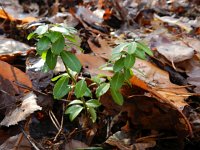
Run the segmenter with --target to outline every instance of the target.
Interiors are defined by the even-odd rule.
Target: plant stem
[[[66,71],[74,83],[76,83],[76,80],[72,75],[69,70],[67,66],[65,66],[66,70]]]

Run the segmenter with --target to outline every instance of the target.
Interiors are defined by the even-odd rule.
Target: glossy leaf
[[[95,109],[91,107],[88,107],[87,109],[91,116],[92,121],[94,124],[95,120],[96,122],[97,116]]]
[[[55,26],[49,29],[52,31],[54,31],[62,33],[66,35],[69,35],[70,34],[68,30],[64,27],[59,26]]]
[[[83,101],[79,100],[72,100],[68,105],[83,104]]]
[[[58,55],[63,51],[65,45],[65,41],[63,36],[60,36],[53,44],[52,42],[52,46],[51,50],[53,54]]]
[[[116,104],[117,102],[118,105],[122,105],[124,101],[122,94],[118,91],[120,90],[116,90],[112,88],[110,89],[112,97]]]
[[[51,41],[53,43],[57,41],[62,35],[61,33],[52,31],[47,34],[46,35]]]
[[[69,107],[68,107],[66,111],[65,110],[65,114],[69,114],[69,119],[72,121],[78,116],[83,109],[83,106],[77,105],[73,105]]]
[[[124,51],[122,50],[130,44],[128,43],[123,43],[117,46],[113,49],[112,54],[120,53],[122,51]]]
[[[124,60],[124,64],[125,68],[129,69],[130,68],[134,65],[135,61],[135,59],[134,55],[127,54],[127,55]]]
[[[123,69],[124,65],[124,58],[121,58],[115,62],[113,67],[113,71],[116,72],[117,72]]]
[[[74,91],[77,98],[83,97],[85,93],[87,90],[87,86],[86,81],[82,79],[83,80],[78,81],[75,87],[75,90]]]
[[[37,28],[34,33],[39,34],[37,35],[41,35],[47,32],[48,28],[48,25],[42,25],[38,27]]]
[[[27,40],[29,40],[35,37],[37,35],[35,34],[37,33],[33,32],[31,33],[27,36]]]
[[[137,49],[134,55],[139,58],[143,60],[147,59],[146,58],[146,56],[145,52],[140,49]]]
[[[90,89],[88,88],[87,88],[85,93],[84,96],[87,97],[92,97],[92,93]]]
[[[116,90],[120,89],[124,82],[124,75],[122,73],[118,72],[116,73],[115,74],[112,78],[110,82],[110,84],[111,88]]]
[[[96,96],[99,97],[106,93],[110,87],[110,84],[108,83],[104,83],[102,84],[97,88],[96,92]]]
[[[148,55],[153,56],[153,53],[150,48],[147,47],[149,46],[147,46],[142,43],[137,43],[137,47],[147,53]]]
[[[90,101],[89,99],[86,103],[86,106],[89,107],[96,108],[100,106],[101,104],[98,100],[92,99]]]
[[[46,56],[46,62],[49,68],[52,70],[55,68],[57,61],[57,55],[54,55],[49,49]]]
[[[127,52],[128,54],[132,54],[135,53],[137,47],[137,43],[135,42],[133,42],[129,44],[128,47]]]
[[[50,46],[51,43],[48,37],[41,37],[43,38],[39,39],[38,43],[36,45],[37,52],[41,55],[43,51],[48,50]]]
[[[65,51],[61,52],[61,57],[65,65],[65,66],[69,67],[72,71],[77,71],[75,72],[79,73],[81,69],[81,63],[80,62],[75,55],[69,52]]]
[[[132,77],[133,73],[131,69],[124,69],[124,76],[126,81],[130,81],[128,80]]]
[[[71,89],[69,85],[68,86],[69,78],[66,76],[64,76],[60,78],[55,85],[53,90],[53,94],[55,99],[60,99],[66,95],[67,95],[70,90]]]
[[[74,36],[69,35],[65,35],[66,38],[70,41],[74,43],[78,42],[77,41]]]
[[[65,76],[69,77],[70,76],[66,73],[59,75],[51,79],[52,82],[53,80],[53,82],[57,80],[63,76]]]

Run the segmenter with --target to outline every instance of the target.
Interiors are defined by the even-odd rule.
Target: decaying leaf
[[[4,126],[8,126],[15,125],[19,122],[26,119],[26,117],[27,117],[35,111],[43,109],[41,107],[37,105],[36,100],[36,95],[32,92],[31,92],[25,96],[21,99],[22,103],[21,106],[18,107],[14,110],[8,113],[5,117],[1,122],[0,125]]]
[[[9,150],[7,149],[12,150],[16,148],[16,145],[18,149],[29,150],[30,150],[32,146],[31,145],[27,139],[25,138],[27,137],[23,137],[22,136],[23,136],[22,133],[11,137],[5,141],[1,146],[0,144],[0,149],[3,150]],[[18,144],[19,141],[18,141],[20,137],[22,137],[22,138],[20,143]]]
[[[163,44],[159,46],[157,46],[157,51],[164,56],[171,62],[180,62],[185,60],[190,59],[193,57],[194,53],[194,52],[193,48],[187,46],[181,45],[177,43],[166,43],[164,44]]]
[[[72,138],[72,140],[65,144],[65,150],[70,150],[83,149],[88,147],[89,146],[84,143],[80,141],[76,140],[73,140]]]
[[[177,25],[182,28],[188,32],[190,32],[192,29],[191,25],[185,22],[181,21],[181,19],[178,19],[168,16],[161,17],[155,14],[154,13],[154,18],[157,19],[161,20],[162,21],[170,24]]]
[[[91,76],[94,76],[98,74],[104,74],[102,75],[112,76],[112,73],[108,71],[104,70],[101,70],[100,67],[104,65],[105,65],[106,61],[100,57],[96,56],[94,56],[86,54],[78,54],[75,56],[77,56],[83,67],[83,68],[91,74]]]
[[[132,84],[136,85],[146,90],[148,90],[148,87],[152,87],[153,91],[158,93],[168,100],[171,103],[181,110],[184,106],[189,105],[184,101],[189,95],[189,94],[185,88],[174,84],[170,82],[169,75],[166,71],[160,69],[154,65],[149,62],[142,60],[137,59],[135,64],[134,67],[138,69],[136,70],[135,68],[134,73],[136,77],[133,76],[131,80]],[[138,70],[142,71],[140,72],[136,71]],[[139,78],[139,80],[136,79]]]
[[[99,47],[91,41],[93,40],[91,38],[90,40],[89,38],[88,43],[91,49],[96,55],[106,59],[109,60],[111,58],[112,48],[110,47],[105,39],[98,38]]]
[[[17,85],[19,85],[25,86],[31,88],[32,86],[32,84],[28,76],[23,72],[17,68],[14,67],[5,62],[1,61],[0,62],[0,75],[1,79],[2,89],[3,90],[10,94],[10,95],[15,96],[25,92],[28,91],[28,90]],[[4,85],[3,82],[9,82],[9,83],[13,89],[9,89],[7,85],[6,87],[7,84]]]

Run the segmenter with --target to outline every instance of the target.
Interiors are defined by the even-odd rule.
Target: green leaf
[[[71,89],[69,85],[68,86],[69,78],[66,76],[64,76],[60,78],[55,85],[53,91],[53,95],[55,99],[60,99],[66,95],[70,90]]]
[[[100,106],[101,104],[98,100],[92,99],[90,101],[89,99],[86,103],[87,107],[89,107],[96,108]]]
[[[133,42],[129,44],[128,47],[127,53],[130,54],[136,53],[135,52],[137,47],[137,43],[135,42]]]
[[[133,73],[131,69],[124,69],[124,76],[126,81],[130,81],[128,80],[132,77]]]
[[[114,61],[115,61],[120,59],[122,55],[121,53],[115,53],[111,55],[111,59],[109,60]]]
[[[106,93],[110,87],[110,84],[108,83],[104,83],[102,84],[97,88],[96,92],[96,96],[99,97]]]
[[[122,105],[124,101],[122,94],[119,92],[120,91],[112,88],[110,89],[112,97],[116,104],[117,103],[118,105]]]
[[[57,32],[52,31],[48,33],[44,36],[46,36],[50,39],[52,43],[56,42],[61,36],[62,38],[62,34],[58,32]]]
[[[41,58],[44,60],[46,60],[46,57],[48,50],[44,50],[46,51],[42,51]]]
[[[49,72],[50,70],[46,62],[45,62],[43,66],[41,71],[45,73]]]
[[[73,43],[77,43],[77,41],[74,36],[69,35],[65,35],[66,38]]]
[[[153,53],[150,48],[147,47],[149,46],[147,46],[142,43],[139,43],[138,41],[137,46],[140,50],[141,49],[148,54],[148,55],[153,56]]]
[[[72,101],[67,105],[69,105],[82,104],[83,104],[83,101],[79,100],[74,100]]]
[[[122,51],[124,51],[122,50],[130,44],[128,43],[123,43],[117,46],[113,49],[112,54],[120,53]]]
[[[65,76],[69,77],[70,76],[66,73],[59,75],[51,79],[52,82],[53,80],[53,82],[57,80],[63,76]]]
[[[123,69],[124,65],[124,58],[121,58],[115,62],[113,67],[113,71],[116,72],[121,71]]]
[[[83,80],[81,80],[76,83],[75,90],[74,91],[77,98],[83,97],[85,93],[87,90],[87,86],[86,81],[82,79]]]
[[[52,70],[55,68],[57,61],[57,55],[54,55],[49,49],[46,56],[46,62],[49,68]]]
[[[90,89],[88,87],[86,91],[84,94],[85,97],[92,97],[92,93]]]
[[[134,55],[139,58],[143,60],[147,59],[146,58],[146,56],[145,52],[140,49],[137,49]]]
[[[48,25],[42,25],[38,27],[37,28],[34,32],[35,33],[39,35],[41,35],[47,32],[48,28]]]
[[[69,35],[70,33],[66,28],[59,26],[55,26],[49,29],[52,31],[54,31],[62,33],[66,35]]]
[[[58,55],[63,51],[65,45],[65,41],[63,36],[60,36],[53,44],[52,42],[52,46],[51,50],[53,54]]]
[[[94,124],[95,120],[96,122],[97,116],[95,109],[91,107],[88,107],[87,109],[91,116],[92,121]]]
[[[40,38],[36,45],[37,51],[41,56],[42,52],[49,49],[51,43],[49,39],[50,38],[48,38],[44,36],[43,38],[42,36],[41,40]]]
[[[69,52],[65,51],[61,52],[61,57],[65,65],[65,66],[69,67],[72,71],[77,71],[75,72],[79,73],[81,69],[81,63],[80,62],[75,55]]]
[[[30,40],[31,39],[36,35],[35,32],[30,33],[27,37],[27,40]]]
[[[110,82],[110,84],[111,88],[116,90],[120,89],[124,82],[124,75],[122,73],[118,72],[116,73],[115,73]]]
[[[72,122],[80,113],[83,109],[83,106],[77,105],[73,105],[69,107],[68,107],[66,111],[65,110],[65,114],[69,114],[69,117]]]
[[[124,64],[125,68],[129,69],[130,68],[134,65],[135,61],[135,56],[133,55],[127,54],[127,55],[124,60]]]

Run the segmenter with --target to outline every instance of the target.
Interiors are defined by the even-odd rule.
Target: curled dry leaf
[[[135,68],[134,72],[135,76],[134,75],[131,79],[132,84],[136,85],[146,90],[149,90],[150,86],[152,88],[151,91],[153,90],[155,92],[161,95],[171,103],[179,109],[182,110],[184,106],[188,105],[184,100],[190,95],[185,88],[174,84],[170,81],[168,72],[165,71],[160,69],[154,65],[149,62],[142,60],[137,59],[134,66],[137,70]],[[136,71],[138,70],[142,71],[140,72]]]
[[[26,117],[27,117],[35,111],[43,109],[41,107],[37,105],[36,100],[36,95],[32,92],[31,92],[22,98],[22,102],[21,106],[17,107],[17,108],[7,114],[3,120],[1,121],[0,125],[4,126],[8,126],[15,125],[19,122],[26,119]]]

